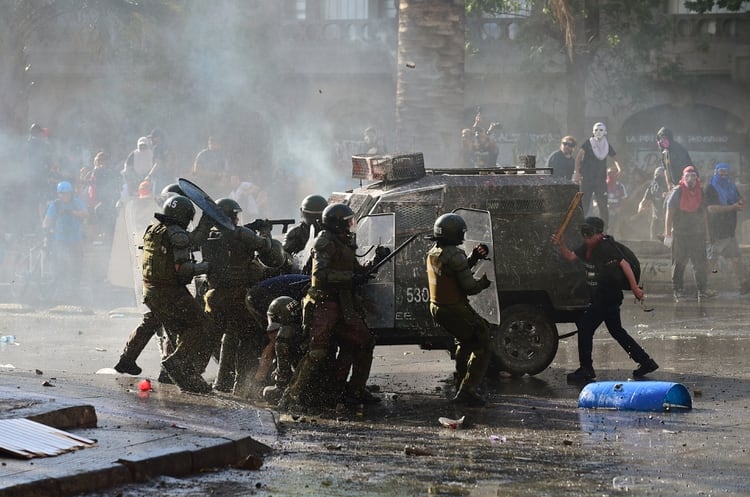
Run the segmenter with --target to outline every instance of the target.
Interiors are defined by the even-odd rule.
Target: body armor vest
[[[227,235],[214,230],[210,233],[209,237],[202,247],[203,258],[210,263],[212,269],[207,278],[210,288],[218,288],[246,287],[255,283],[257,278],[257,271],[253,271],[254,252],[248,250],[239,238],[231,234]]]
[[[326,237],[329,243],[324,249],[331,251],[330,262],[327,268],[320,269],[317,257],[313,257],[311,286],[323,290],[330,290],[341,287],[351,288],[354,270],[357,263],[354,249],[340,240],[337,236],[324,231],[318,236]],[[321,271],[326,275],[326,279],[321,279]]]
[[[175,269],[174,252],[169,240],[168,227],[160,223],[151,225],[147,229],[143,238],[143,253],[142,269],[144,287],[181,286]]]
[[[446,269],[443,256],[445,248],[437,247],[432,247],[428,253],[427,260],[427,270],[429,285],[430,299],[431,303],[439,305],[445,305],[458,304],[463,302],[467,299],[459,287],[454,274],[446,273]]]

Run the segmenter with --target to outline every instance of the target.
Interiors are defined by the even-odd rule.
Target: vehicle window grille
[[[378,204],[374,213],[396,212],[396,223],[399,232],[422,231],[426,229],[431,228],[438,215],[438,209],[437,205],[406,202],[402,203],[387,202]]]
[[[545,204],[543,199],[487,199],[487,209],[491,211],[508,212],[545,212]]]

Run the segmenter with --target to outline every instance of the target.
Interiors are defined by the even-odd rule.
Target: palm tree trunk
[[[398,61],[396,107],[396,129],[398,152],[424,152],[426,167],[454,167],[459,164],[460,134],[464,104],[465,12],[464,0],[400,0],[399,7]]]

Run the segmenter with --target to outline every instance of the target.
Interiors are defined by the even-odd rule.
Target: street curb
[[[26,416],[26,419],[47,425],[61,430],[65,430],[73,428],[93,428],[97,426],[97,416],[94,406],[88,405],[75,405],[58,409],[53,411],[49,411],[35,415]]]
[[[71,497],[78,494],[105,490],[114,486],[145,482],[154,477],[164,475],[178,477],[196,473],[207,468],[226,467],[236,465],[249,456],[261,457],[273,451],[270,447],[247,436],[234,439],[217,439],[215,444],[193,450],[155,451],[138,458],[121,458],[107,467],[57,477],[53,476],[35,481],[17,484],[0,490],[0,497]]]
[[[46,470],[34,480],[25,479],[20,474],[18,481],[0,489],[0,497],[71,497],[75,495],[105,490],[116,486],[145,482],[152,478],[164,475],[178,477],[197,473],[208,468],[238,466],[249,457],[262,458],[273,451],[270,447],[242,433],[234,432],[221,435],[213,435],[187,430],[172,448],[155,448],[113,460],[106,461],[109,452],[99,453],[87,469],[74,462],[60,469]],[[74,428],[97,428],[97,415],[94,406],[84,404],[63,406],[57,409],[40,411],[40,404],[35,404],[27,408],[15,410],[15,417],[23,417],[62,430]],[[267,415],[260,411],[259,416]]]

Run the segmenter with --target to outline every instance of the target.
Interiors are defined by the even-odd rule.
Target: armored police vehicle
[[[367,309],[367,322],[377,336],[378,344],[418,344],[424,348],[453,348],[453,338],[435,324],[429,312],[429,295],[425,256],[432,242],[426,239],[437,217],[448,212],[455,212],[464,218],[468,227],[464,248],[468,254],[476,243],[485,243],[490,249],[490,258],[479,262],[474,268],[475,278],[485,273],[494,285],[469,299],[476,310],[493,325],[494,368],[517,376],[540,373],[553,361],[560,337],[556,324],[576,322],[588,302],[585,276],[581,266],[563,261],[549,239],[558,229],[579,189],[576,184],[551,176],[549,169],[425,169],[421,153],[395,156],[353,156],[353,176],[368,183],[351,191],[332,194],[328,202],[344,202],[357,213],[357,240],[359,254],[365,261],[374,256],[374,247],[384,244],[396,252],[390,261],[382,266],[373,280],[363,287]],[[570,247],[581,243],[577,230],[583,219],[582,209],[573,210],[571,228],[565,235]]]

